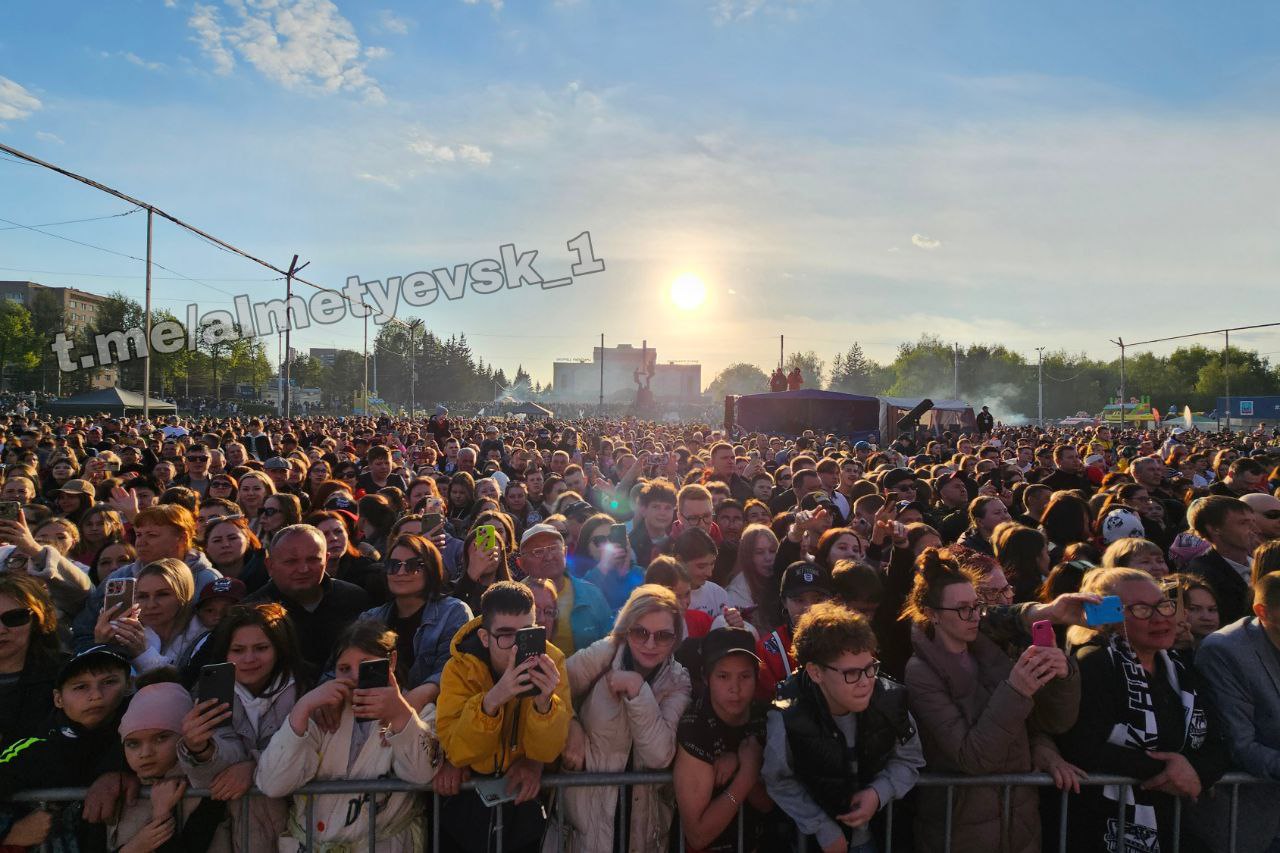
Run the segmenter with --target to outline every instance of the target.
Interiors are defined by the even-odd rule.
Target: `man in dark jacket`
[[[1090,495],[1094,489],[1093,484],[1084,473],[1084,466],[1076,447],[1069,445],[1056,445],[1053,451],[1053,459],[1055,470],[1040,481],[1056,491],[1063,490],[1081,490]]]
[[[915,784],[924,761],[920,740],[907,708],[906,689],[890,680],[878,678],[879,663],[874,657],[876,638],[866,618],[838,604],[827,602],[813,605],[796,626],[793,645],[798,670],[783,684],[773,710],[768,713],[766,748],[762,775],[771,798],[793,819],[803,833],[814,836],[824,851],[843,838],[849,850],[858,850],[872,842],[871,821],[888,801],[902,798]]]
[[[372,604],[368,594],[358,586],[326,576],[326,544],[323,533],[311,525],[297,524],[283,528],[274,536],[267,560],[267,571],[272,580],[243,602],[247,605],[273,601],[284,607],[299,637],[301,655],[316,675],[322,672],[332,652],[332,644],[341,632]]]
[[[1188,520],[1193,531],[1212,545],[1211,549],[1188,563],[1185,571],[1200,575],[1212,586],[1217,595],[1221,624],[1228,625],[1251,613],[1251,556],[1259,538],[1253,512],[1249,505],[1236,498],[1218,495],[1197,499],[1188,509]]]

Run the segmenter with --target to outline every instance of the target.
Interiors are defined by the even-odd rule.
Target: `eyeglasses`
[[[192,462],[204,462],[208,461],[210,457],[206,455],[187,455],[186,457],[187,461]]]
[[[34,614],[32,609],[24,607],[18,608],[0,613],[0,624],[8,628],[16,628],[26,625],[30,623]]]
[[[281,513],[283,511],[276,507],[264,506],[259,511],[259,515],[262,517],[270,517]]]
[[[1156,613],[1165,617],[1172,617],[1177,613],[1178,605],[1176,601],[1169,599],[1165,599],[1155,604],[1137,603],[1127,606],[1123,609],[1136,619],[1143,620],[1149,619]]]
[[[515,642],[516,632],[513,631],[508,633],[491,633],[490,635],[497,647],[501,649],[507,649],[512,647]]]
[[[651,638],[655,647],[663,647],[668,646],[674,642],[676,638],[675,632],[668,630],[660,630],[652,633],[647,629],[638,625],[631,628],[628,632],[630,639],[640,646],[648,645]]]
[[[881,667],[881,663],[877,660],[873,660],[871,664],[864,668],[854,668],[843,670],[827,665],[823,664],[823,668],[840,673],[846,684],[858,684],[864,677],[872,680],[877,677]]]
[[[991,603],[994,601],[1011,601],[1014,596],[1014,589],[1011,584],[1007,584],[1002,587],[993,587],[979,588],[978,593],[986,603]]]
[[[987,609],[986,604],[979,604],[977,605],[965,605],[957,607],[935,607],[931,609],[939,611],[950,611],[955,612],[962,621],[974,621],[975,617],[979,619],[986,615]]]
[[[385,570],[388,575],[394,575],[403,573],[412,574],[417,574],[422,572],[424,567],[424,561],[420,558],[414,557],[406,560],[387,560],[385,564]]]
[[[559,555],[564,553],[565,547],[563,542],[552,544],[522,551],[522,555],[528,556],[540,561],[545,561]]]
[[[691,516],[682,514],[681,517],[684,522],[691,525],[699,525],[709,523],[713,517],[713,513],[709,512],[701,515]]]

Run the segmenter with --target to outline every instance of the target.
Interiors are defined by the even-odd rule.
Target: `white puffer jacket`
[[[606,637],[568,658],[566,666],[574,699],[579,705],[578,719],[587,734],[585,772],[623,772],[631,761],[631,770],[660,770],[670,766],[675,754],[677,725],[690,700],[690,676],[683,666],[672,659],[664,663],[633,699],[621,699],[610,691],[604,676],[608,669],[621,670],[625,643]],[[612,850],[618,788],[607,787],[563,788],[563,799],[570,850],[585,853]],[[673,812],[674,795],[669,785],[639,786],[631,788],[630,843],[626,848],[634,853],[665,850]]]

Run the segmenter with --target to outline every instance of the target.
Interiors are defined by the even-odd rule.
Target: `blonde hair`
[[[654,612],[666,612],[671,614],[676,635],[676,644],[680,643],[685,638],[685,627],[683,611],[675,595],[667,586],[651,583],[646,583],[634,589],[618,613],[611,635],[616,642],[624,642],[628,633],[640,619]]]
[[[138,571],[136,577],[139,581],[144,577],[153,575],[164,579],[173,591],[180,604],[179,623],[185,623],[189,619],[196,592],[193,573],[186,563],[176,558],[165,557],[148,564]]]
[[[1130,559],[1146,552],[1158,555],[1163,559],[1164,555],[1163,550],[1156,544],[1148,540],[1136,537],[1127,537],[1118,540],[1109,545],[1102,556],[1102,566],[1108,568],[1119,568],[1126,567]]]
[[[1112,595],[1123,582],[1138,582],[1159,586],[1155,578],[1143,570],[1125,567],[1106,567],[1092,569],[1085,574],[1080,591],[1084,593],[1092,593],[1102,596]],[[1082,645],[1099,634],[1108,635],[1115,632],[1123,622],[1094,627],[1086,626],[1071,626],[1067,633],[1067,641],[1069,645]]]

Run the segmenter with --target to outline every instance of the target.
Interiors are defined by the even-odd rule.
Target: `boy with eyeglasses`
[[[434,789],[446,797],[441,808],[442,843],[445,851],[491,849],[491,831],[502,803],[490,809],[474,792],[459,793],[459,783],[472,774],[505,779],[505,792],[514,796],[513,807],[502,815],[504,851],[538,848],[546,818],[537,799],[543,765],[555,761],[563,750],[573,712],[563,653],[548,641],[544,652],[517,663],[516,632],[535,625],[535,599],[527,586],[506,580],[492,584],[481,597],[480,613],[454,635],[450,657],[443,670],[436,714],[437,731],[447,762],[434,779]]]
[[[823,853],[871,853],[876,850],[870,823],[888,801],[904,797],[914,786],[925,763],[920,740],[908,710],[905,687],[879,675],[875,636],[866,618],[837,603],[825,602],[812,605],[796,626],[792,648],[798,670],[780,687],[778,700],[768,715],[763,776],[769,795],[805,834],[815,836]]]

